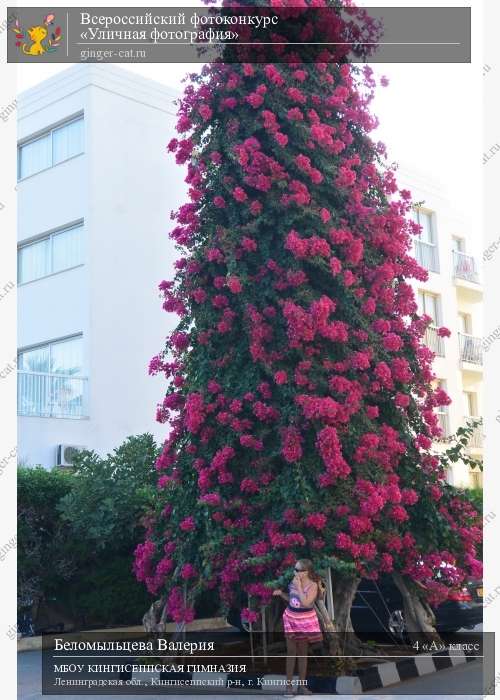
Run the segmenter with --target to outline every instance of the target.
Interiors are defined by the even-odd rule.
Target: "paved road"
[[[459,693],[464,700],[478,700],[482,697],[482,693],[478,694],[478,689],[482,688],[483,681],[482,676],[483,663],[478,660],[417,678],[390,687],[376,692],[373,691],[369,694],[380,699],[382,697],[388,698],[392,696],[405,695],[407,699],[435,696],[442,700],[446,698],[454,698]],[[470,695],[461,695],[468,692]],[[368,698],[368,694],[362,697]],[[387,694],[390,689],[391,695]]]

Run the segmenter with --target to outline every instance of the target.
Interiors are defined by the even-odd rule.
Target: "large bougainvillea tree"
[[[440,601],[468,575],[480,574],[474,548],[480,537],[476,513],[464,496],[452,494],[445,480],[445,464],[431,452],[431,442],[441,434],[434,409],[450,402],[443,390],[433,388],[432,353],[421,340],[430,319],[419,316],[410,281],[428,278],[410,254],[411,238],[420,231],[410,218],[411,194],[398,188],[393,167],[386,165],[385,146],[369,137],[377,122],[369,108],[376,84],[370,67],[334,62],[326,51],[315,63],[214,63],[191,77],[179,106],[178,136],[167,145],[180,166],[186,166],[190,200],[175,213],[176,224],[170,235],[180,251],[174,279],[160,283],[164,309],[180,317],[162,352],[151,360],[150,372],[169,379],[156,419],[170,426],[158,463],[158,509],[148,520],[145,540],[136,548],[135,573],[165,604],[164,614],[178,621],[192,619],[195,596],[205,589],[218,588],[223,606],[231,605],[243,589],[254,603],[244,614],[252,621],[260,605],[270,602],[273,586],[283,583],[297,557],[309,556],[319,568],[332,566],[339,627],[349,630],[349,610],[358,579],[396,571],[399,582],[416,583],[428,604]],[[324,37],[324,25],[308,20],[301,31],[314,41]]]

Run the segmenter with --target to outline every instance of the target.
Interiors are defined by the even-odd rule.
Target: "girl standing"
[[[296,658],[298,663],[299,681],[304,682],[295,690],[300,694],[312,694],[305,684],[307,669],[308,647],[310,642],[322,641],[322,633],[314,606],[319,590],[320,577],[315,573],[311,559],[299,559],[294,566],[295,575],[288,588],[288,596],[280,589],[273,590],[273,595],[282,597],[288,603],[283,614],[283,621],[285,636],[287,644],[287,660],[286,664],[287,686],[291,687],[295,666]]]

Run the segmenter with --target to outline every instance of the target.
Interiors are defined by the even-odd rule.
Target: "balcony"
[[[472,365],[478,368],[482,367],[483,361],[482,339],[468,334],[459,333],[459,345],[460,359],[463,363],[467,363],[468,365]]]
[[[481,421],[481,423],[475,427],[473,432],[468,442],[467,449],[474,451],[481,450],[483,447],[483,431],[482,418],[477,416],[464,416],[464,425],[471,421]]]
[[[434,352],[436,356],[443,357],[445,356],[444,347],[444,341],[442,337],[438,335],[438,330],[436,326],[428,326],[425,332],[424,337],[424,341],[425,345]]]
[[[18,371],[18,414],[22,416],[30,416],[78,419],[88,417],[88,379],[84,377],[76,377],[72,376],[39,372]]]
[[[475,258],[459,251],[453,250],[453,276],[475,284],[479,284],[479,276],[475,260]]]
[[[421,240],[415,239],[415,257],[420,266],[429,271],[439,273],[439,262],[438,249],[436,245]]]

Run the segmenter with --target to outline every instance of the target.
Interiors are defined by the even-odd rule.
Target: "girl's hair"
[[[321,575],[317,574],[314,568],[312,561],[309,559],[300,559],[296,562],[299,564],[305,569],[307,570],[308,575],[311,580],[319,584],[322,580]]]

